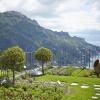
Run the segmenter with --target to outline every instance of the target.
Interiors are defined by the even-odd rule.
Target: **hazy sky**
[[[92,33],[89,35],[85,35],[82,31],[87,30],[96,30],[100,31],[100,0],[0,0],[0,12],[9,11],[13,10],[21,12],[29,17],[33,19],[36,19],[40,24],[40,25],[50,29],[57,30],[61,30],[76,34],[77,33],[82,36],[86,38],[87,40],[89,39],[94,38],[91,35],[93,34],[97,35],[95,34],[97,33]],[[97,34],[99,34],[100,34],[98,31]],[[99,43],[99,40],[96,41]],[[88,34],[87,32],[86,34]]]

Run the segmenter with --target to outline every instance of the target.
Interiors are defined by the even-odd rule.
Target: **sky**
[[[32,19],[36,19],[40,25],[46,28],[59,31],[64,31],[68,32],[72,35],[75,35],[83,37],[88,41],[91,43],[95,44],[100,46],[100,42],[99,38],[97,39],[95,38],[99,36],[100,38],[100,0],[0,0],[0,12],[9,11],[18,11],[24,14],[30,18]],[[91,33],[88,33],[89,32]]]

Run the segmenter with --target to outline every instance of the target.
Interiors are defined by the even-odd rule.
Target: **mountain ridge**
[[[66,32],[60,31],[62,32],[53,31],[49,29],[47,29],[38,24],[39,23],[35,20],[32,20],[28,18],[24,15],[18,12],[14,11],[7,11],[9,12],[0,13],[0,49],[3,50],[9,47],[11,47],[17,45],[18,45],[26,51],[35,51],[37,48],[42,47],[46,47],[52,50],[58,54],[56,58],[56,61],[60,62],[59,61],[60,58],[58,56],[60,55],[61,59],[65,61],[63,57],[64,56],[65,48],[66,50],[66,55],[69,55],[70,53],[70,57],[72,60],[73,56],[72,54],[73,52],[72,50],[74,49],[74,51],[75,53],[76,51],[75,58],[76,59],[77,59],[76,56],[80,54],[77,53],[79,52],[84,48],[88,49],[92,52],[95,53],[95,52],[94,48],[99,49],[99,47],[93,45],[88,43],[82,38],[74,36],[75,37],[71,37],[68,32]],[[73,63],[69,61],[68,61],[66,62]],[[68,59],[67,57],[66,59]],[[69,54],[68,53],[69,51]]]

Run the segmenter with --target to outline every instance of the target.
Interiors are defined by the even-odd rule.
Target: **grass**
[[[95,78],[83,77],[79,77],[69,76],[65,76],[51,75],[44,75],[46,76],[42,76],[35,78],[38,80],[45,81],[49,80],[50,81],[59,81],[57,80],[64,82],[70,83],[75,82],[79,83],[80,85],[83,84],[90,84],[88,85],[100,84],[100,78]]]
[[[100,85],[100,79],[98,78],[94,78],[84,77],[80,77],[66,76],[51,75],[44,75],[46,76],[41,76],[36,78],[36,80],[41,81],[59,81],[57,80],[68,83],[69,84],[68,88],[69,93],[68,94],[64,96],[62,100],[91,100],[92,95],[93,96],[95,96],[96,91],[95,90],[93,87],[93,85],[98,84]],[[91,88],[83,89],[79,86],[83,84],[88,84],[90,87]],[[72,82],[76,82],[80,85],[76,86],[71,86],[70,83],[74,83]],[[97,100],[100,100],[100,96],[99,95]]]
[[[95,72],[94,74],[94,70],[90,69],[88,69],[76,68],[72,66],[68,66],[66,67],[61,67],[57,68],[59,67],[55,68],[49,69],[45,71],[46,74],[53,75],[57,75],[68,76],[72,76],[85,77],[96,77]]]
[[[7,76],[7,72],[3,70],[2,72],[0,69],[0,78],[3,77]]]
[[[62,100],[91,100],[91,98],[95,93],[94,89],[93,88],[83,89],[79,87],[81,86],[70,86],[70,93],[64,97],[63,98]]]
[[[31,85],[32,87],[29,86],[29,88],[27,83],[26,82],[26,87],[27,91],[24,93],[28,93],[30,91],[32,95],[37,97],[41,99],[37,99],[40,100],[49,100],[50,97],[50,100],[91,100],[91,97],[94,96],[95,96],[96,90],[95,90],[93,85],[98,84],[100,85],[100,78],[86,77],[71,76],[67,76],[53,75],[43,75],[45,76],[40,76],[35,78],[37,82],[38,81],[41,85],[41,81],[59,81],[64,82],[68,84],[68,87],[63,89],[65,89],[65,91],[69,91],[65,94],[63,93],[61,88],[61,90],[59,90],[59,87],[57,87],[59,91],[55,91],[57,92],[53,91],[55,90],[54,88],[44,87],[43,88],[37,87],[37,84],[34,85],[36,86],[35,88],[33,84],[36,82],[33,81]],[[85,89],[81,88],[80,86],[84,84],[86,84],[90,86],[89,88]],[[79,84],[78,86],[71,86],[70,84],[72,83],[75,82]],[[55,98],[62,98],[60,99],[52,99],[52,97]],[[19,85],[23,86],[21,81],[22,81],[24,80],[20,80],[21,84]],[[100,100],[100,96],[99,95],[97,100]],[[16,92],[14,89],[15,93],[16,95]],[[43,97],[42,99],[40,98]],[[26,99],[21,99],[24,100]],[[99,92],[100,94],[100,91]],[[46,99],[43,99],[44,98]]]
[[[0,78],[7,77],[7,71],[6,70],[2,70],[2,72],[0,69]],[[8,76],[11,77],[13,76],[11,75],[13,75],[11,70],[9,68],[8,72]],[[18,74],[22,73],[21,72],[15,71],[15,75]]]

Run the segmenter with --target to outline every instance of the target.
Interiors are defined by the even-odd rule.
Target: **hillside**
[[[45,47],[49,48],[54,51],[55,55],[56,55],[55,58],[56,62],[60,64],[66,64],[70,63],[70,64],[75,63],[77,62],[71,61],[74,59],[75,61],[81,59],[79,58],[81,53],[82,52],[86,52],[87,55],[89,55],[88,51],[89,51],[93,54],[90,56],[93,56],[99,47],[93,45],[86,42],[83,38],[75,37],[71,37],[68,32],[62,32],[64,31],[59,32],[50,30],[43,27],[38,24],[36,20],[32,20],[28,18],[24,15],[18,12],[13,11],[9,11],[9,12],[0,13],[0,49],[3,50],[9,47],[13,46],[18,45],[24,49],[26,51],[34,51],[38,48],[41,47]],[[88,59],[90,58],[86,58],[86,61],[90,60]],[[85,49],[87,51],[84,51],[84,47]]]

